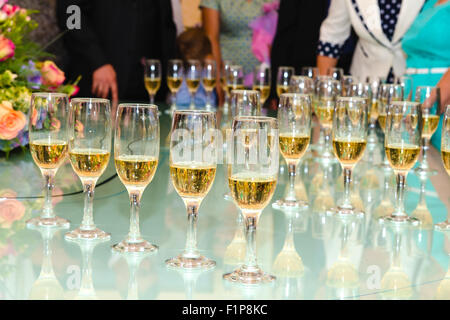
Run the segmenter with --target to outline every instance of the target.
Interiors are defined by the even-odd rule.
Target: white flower
[[[0,12],[0,22],[6,20],[8,16],[5,12],[1,11]]]

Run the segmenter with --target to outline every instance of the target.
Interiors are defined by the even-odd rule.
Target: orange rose
[[[10,102],[4,101],[0,104],[0,139],[6,140],[10,140],[16,137],[20,131],[24,128],[27,122],[26,117],[22,112],[14,110]]]
[[[53,86],[57,86],[61,85],[64,81],[65,80],[65,76],[64,72],[57,67],[54,62],[48,60],[43,63],[41,68],[42,78],[42,82],[44,85]]]
[[[13,199],[7,199],[0,201],[0,226],[3,228],[10,228],[13,222],[21,219],[24,215],[26,209],[24,205],[20,201]]]

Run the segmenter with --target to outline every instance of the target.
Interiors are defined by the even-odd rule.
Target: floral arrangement
[[[37,91],[63,92],[71,96],[78,92],[77,81],[73,84],[64,84],[65,78],[64,72],[57,67],[53,61],[48,60],[42,61],[49,56],[38,44],[30,40],[28,36],[31,31],[38,27],[37,22],[30,17],[35,11],[28,10],[15,5],[8,4],[6,0],[0,0],[0,150],[8,155],[10,151],[18,147],[22,147],[28,145],[27,114],[29,108],[31,93]]]

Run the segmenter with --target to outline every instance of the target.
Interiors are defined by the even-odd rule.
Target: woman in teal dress
[[[450,4],[450,0],[427,0],[422,10],[402,40],[402,45],[407,57],[407,74],[413,76],[413,84],[416,88],[419,86],[439,86],[441,90],[442,113],[446,105],[450,103]],[[440,150],[441,144],[442,122],[443,115],[441,119],[439,126],[431,140],[433,145]]]
[[[224,60],[231,60],[235,64],[243,66],[245,75],[252,73],[255,67],[260,63],[253,54],[251,49],[252,37],[253,32],[248,24],[261,15],[263,11],[263,5],[274,0],[201,0],[200,5],[202,12],[203,25],[212,43],[213,55],[219,67]]]

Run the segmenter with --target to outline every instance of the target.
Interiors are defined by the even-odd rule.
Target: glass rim
[[[264,116],[245,116],[241,115],[243,116],[238,116],[234,117],[233,121],[235,122],[240,121],[247,121],[264,122],[277,122],[277,119],[272,117]]]
[[[35,92],[30,96],[35,97],[47,97],[51,98],[52,96],[57,97],[67,97],[68,99],[68,95],[66,93],[54,92]]]
[[[428,89],[433,90],[435,89],[440,90],[440,87],[436,86],[428,86],[424,85],[422,86],[417,86],[415,91],[418,92],[420,88],[421,89]]]
[[[134,103],[122,103],[118,105],[118,109],[121,108],[139,108],[154,109],[158,110],[158,106],[154,104],[150,104]]]
[[[157,63],[161,64],[161,61],[158,59],[145,59],[146,64],[147,63],[154,62],[159,62]]]
[[[179,62],[183,63],[183,60],[179,59],[169,59],[168,62]]]
[[[202,110],[175,110],[173,114],[175,117],[175,114],[186,114],[199,115],[203,114],[208,115],[216,115],[216,112],[212,111]]]
[[[304,80],[309,79],[307,80],[311,81],[313,80],[309,77],[305,75],[292,75],[291,80],[292,81],[294,79],[306,79]]]
[[[336,102],[343,101],[343,102],[350,101],[357,101],[366,102],[367,98],[355,96],[347,96],[349,97],[343,96],[339,96],[337,97],[336,98]]]
[[[392,101],[388,104],[388,108],[390,106],[403,106],[407,105],[412,106],[420,106],[420,103],[415,101]]]
[[[280,101],[281,99],[281,98],[286,97],[290,97],[307,98],[311,98],[312,93],[308,94],[304,93],[284,93],[280,95]]]
[[[279,65],[278,70],[284,69],[295,70],[295,68],[291,66],[280,66]]]
[[[230,93],[230,95],[235,94],[259,94],[259,91],[258,90],[254,90],[248,89],[250,90],[244,89],[235,89],[237,90],[232,90]]]
[[[99,98],[79,97],[80,98],[76,97],[78,98],[73,98],[71,99],[71,103],[74,102],[85,102],[94,103],[92,102],[99,103],[106,103],[110,104],[110,100],[108,99],[103,98]]]

